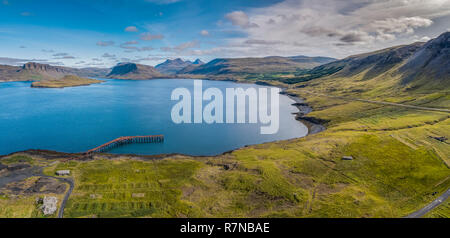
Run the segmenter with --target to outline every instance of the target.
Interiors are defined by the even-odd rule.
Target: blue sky
[[[0,63],[20,64],[24,61],[31,60],[76,67],[109,67],[119,62],[128,61],[153,65],[162,62],[167,58],[200,59],[207,61],[217,57],[233,57],[283,55],[301,55],[343,57],[356,53],[382,48],[397,44],[429,39],[449,29],[450,0],[430,0],[425,2],[417,0],[383,0],[379,1],[371,0],[333,0],[314,1],[310,0],[120,0],[67,0],[61,1],[37,0],[0,0]]]

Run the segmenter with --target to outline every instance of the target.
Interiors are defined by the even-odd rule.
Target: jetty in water
[[[164,135],[152,135],[148,136],[132,136],[120,137],[116,139],[99,146],[86,152],[88,154],[96,152],[105,152],[112,149],[119,147],[123,145],[138,143],[160,143],[164,142]]]

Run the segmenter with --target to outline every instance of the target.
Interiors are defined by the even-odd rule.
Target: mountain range
[[[341,78],[360,80],[360,85],[368,86],[368,83],[374,83],[373,87],[378,88],[396,85],[402,87],[406,85],[410,88],[449,86],[450,68],[450,32],[446,32],[438,37],[427,42],[418,42],[408,45],[402,45],[367,53],[350,56],[340,60],[324,57],[311,57],[303,56],[283,57],[275,56],[259,58],[223,58],[215,59],[205,64],[199,59],[193,62],[180,59],[168,60],[154,67],[152,66],[133,63],[119,63],[111,69],[91,68],[74,68],[48,65],[31,62],[26,64],[21,67],[4,65],[0,65],[0,81],[37,81],[45,79],[61,78],[67,75],[76,75],[80,77],[103,77],[123,79],[135,79],[139,80],[156,78],[193,77],[219,79],[231,79],[244,76],[245,79],[251,79],[254,75],[271,74],[272,78],[267,79],[293,84],[300,84],[317,78],[332,79],[338,83]],[[285,74],[282,78],[279,74]]]
[[[203,75],[210,77],[227,77],[232,78],[238,75],[245,74],[251,74],[273,72],[294,72],[300,69],[308,69],[318,65],[334,61],[336,59],[324,57],[309,57],[305,56],[283,57],[274,56],[270,57],[258,58],[215,59],[206,64],[199,59],[192,61],[185,61],[179,58],[173,60],[169,59],[155,67],[147,65],[126,62],[118,64],[110,69],[104,68],[74,68],[58,66],[54,66],[32,62],[26,63],[22,67],[5,65],[0,65],[0,81],[34,81],[44,79],[59,79],[66,75],[76,75],[80,77],[102,77],[124,79],[134,79],[138,80],[159,78],[188,77],[199,77]]]
[[[427,93],[434,91],[447,92],[450,90],[450,31],[442,34],[438,37],[427,42],[419,42],[408,45],[401,45],[373,52],[351,56],[344,59],[325,64],[304,72],[296,77],[286,80],[290,83],[295,84],[299,87],[306,85],[319,84],[327,85],[327,90],[333,90],[333,88],[344,88],[344,93],[358,92],[363,95],[370,94],[382,96],[398,92],[413,91]]]
[[[324,57],[317,57],[297,56],[291,57],[269,56],[271,57],[257,58],[223,58],[215,59],[206,64],[193,68],[186,68],[178,72],[180,74],[190,74],[213,75],[225,75],[248,74],[273,73],[294,72],[300,69],[308,69],[330,62],[335,61],[336,59]]]
[[[53,66],[46,64],[42,64],[33,62],[29,62],[20,67],[18,66],[0,65],[0,81],[33,81],[49,79],[60,79],[67,75],[76,75],[80,77],[103,77],[109,73],[110,69],[88,67],[90,68],[74,68],[58,66]]]
[[[179,58],[172,60],[168,59],[164,62],[155,66],[155,67],[160,73],[164,74],[173,75],[177,74],[180,70],[182,70],[186,68],[194,68],[196,67],[205,64],[200,59],[196,59],[194,62],[188,61],[190,60],[185,61]]]
[[[164,77],[164,75],[156,70],[155,67],[146,65],[131,63],[119,63],[119,64],[112,68],[110,73],[106,76],[109,78],[124,79],[130,79],[139,80],[156,78],[160,78]]]

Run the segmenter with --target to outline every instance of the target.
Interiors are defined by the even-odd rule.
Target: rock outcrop
[[[119,63],[119,64],[112,68],[111,72],[107,76],[108,78],[123,79],[141,80],[148,79],[158,78],[162,78],[165,76],[159,72],[153,67],[151,66],[132,63]]]

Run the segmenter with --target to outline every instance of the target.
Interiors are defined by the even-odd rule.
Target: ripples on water
[[[261,135],[259,131],[262,124],[174,124],[171,119],[171,108],[177,102],[169,100],[172,90],[178,87],[184,87],[193,90],[193,80],[187,79],[163,79],[159,80],[132,81],[124,80],[108,80],[104,83],[87,86],[59,89],[53,89],[31,88],[29,82],[16,82],[0,83],[0,155],[30,149],[45,149],[66,152],[82,152],[121,136],[165,134],[165,142],[161,144],[141,144],[129,145],[115,149],[111,153],[157,154],[166,153],[180,153],[194,155],[211,155],[218,154],[247,145],[279,140],[301,137],[307,135],[307,128],[293,118],[292,113],[298,110],[292,105],[293,101],[286,96],[280,94],[280,128],[278,134],[268,135]],[[203,81],[203,89],[211,87],[220,88],[225,96],[225,88],[243,88],[254,87],[258,88],[264,86],[218,81]]]

